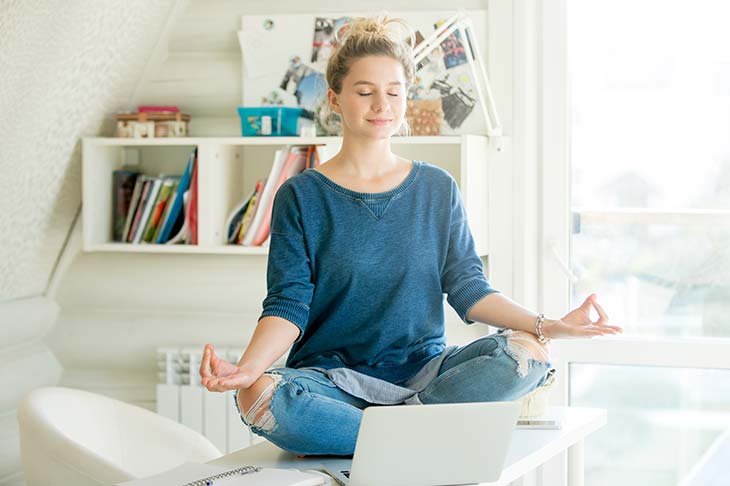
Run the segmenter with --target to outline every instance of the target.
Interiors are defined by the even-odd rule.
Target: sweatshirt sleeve
[[[441,283],[443,292],[447,294],[447,301],[467,325],[475,322],[466,318],[467,314],[471,307],[487,295],[498,291],[491,287],[484,274],[483,264],[476,252],[473,236],[470,230],[457,183],[452,178],[451,185],[451,197],[450,220],[448,235],[448,250],[445,264],[441,274]]]
[[[276,193],[272,209],[271,230],[267,270],[267,295],[263,302],[263,311],[259,319],[268,316],[278,316],[295,324],[301,330],[297,340],[301,339],[309,317],[309,311],[314,289],[309,257],[305,245],[300,209],[291,185],[284,183]]]

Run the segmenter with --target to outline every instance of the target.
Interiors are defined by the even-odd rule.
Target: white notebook
[[[153,476],[120,483],[117,486],[250,486],[317,486],[326,484],[325,477],[317,474],[304,472],[294,469],[262,468],[247,466],[235,468],[206,464],[186,463],[175,468]]]

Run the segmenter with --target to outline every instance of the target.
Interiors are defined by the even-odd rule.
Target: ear
[[[328,88],[327,95],[328,101],[332,110],[336,113],[340,113],[339,103],[338,102],[337,95],[332,88]]]

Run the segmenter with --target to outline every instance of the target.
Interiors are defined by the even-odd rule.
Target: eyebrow
[[[375,83],[374,83],[367,81],[361,80],[354,83],[353,82],[353,86],[362,85],[368,85],[375,86]],[[403,84],[399,81],[395,81],[388,83],[388,85],[399,85]]]

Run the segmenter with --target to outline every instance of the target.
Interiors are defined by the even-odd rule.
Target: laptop
[[[421,405],[374,406],[364,409],[353,459],[334,458],[321,460],[322,466],[340,484],[350,486],[433,486],[469,484],[499,480],[521,407],[521,401]]]

